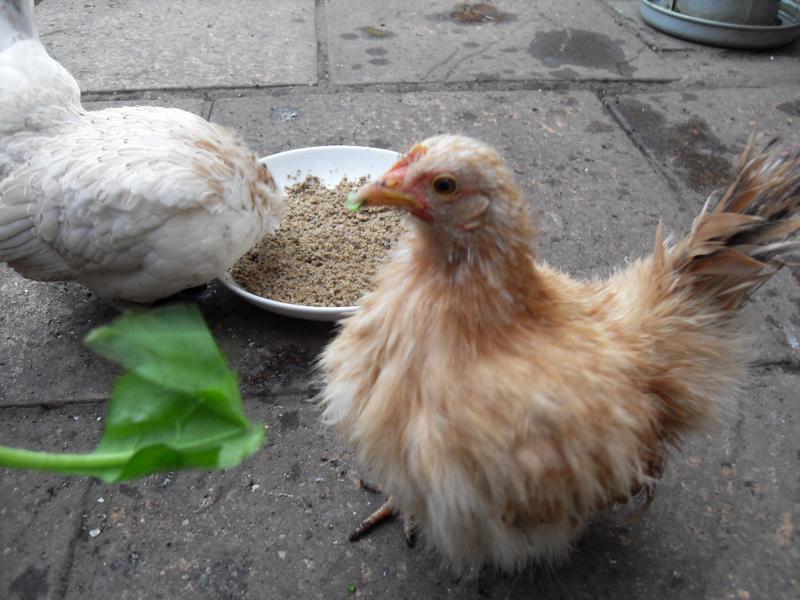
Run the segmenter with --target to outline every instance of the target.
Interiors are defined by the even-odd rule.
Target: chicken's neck
[[[415,285],[420,284],[430,291],[428,300],[453,313],[462,314],[467,318],[492,326],[516,322],[522,314],[534,315],[548,295],[536,267],[533,240],[535,236],[533,224],[528,217],[515,222],[514,227],[503,230],[491,227],[465,235],[453,235],[436,227],[420,224],[412,229],[409,247],[409,269],[416,280]]]

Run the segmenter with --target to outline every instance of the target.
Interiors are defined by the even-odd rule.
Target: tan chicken
[[[104,298],[146,303],[208,281],[222,273],[261,238],[278,226],[285,201],[268,171],[233,133],[186,111],[153,107],[120,107],[91,112],[82,109],[78,84],[60,64],[50,58],[38,39],[33,19],[33,0],[0,0],[0,262],[6,262],[25,277],[40,280],[76,280]]]
[[[590,517],[606,506],[650,491],[660,473],[667,446],[716,415],[735,393],[749,355],[735,310],[743,298],[779,268],[778,255],[799,244],[789,239],[800,227],[800,152],[769,142],[758,148],[752,143],[738,161],[735,180],[722,194],[715,194],[694,223],[691,233],[676,243],[665,241],[659,227],[653,254],[601,281],[581,282],[534,260],[535,227],[511,174],[495,151],[474,139],[441,135],[418,144],[380,179],[361,188],[354,200],[369,206],[393,206],[407,210],[415,217],[388,264],[378,273],[375,290],[362,297],[360,311],[343,322],[340,332],[320,359],[327,382],[323,393],[324,419],[337,426],[369,475],[390,497],[390,502],[364,523],[364,528],[395,511],[415,518],[428,541],[456,569],[488,563],[510,571],[533,559],[553,560],[565,554]]]

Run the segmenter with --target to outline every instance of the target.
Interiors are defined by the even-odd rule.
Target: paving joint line
[[[216,100],[218,99],[213,98],[209,98],[205,101],[207,102],[209,107],[208,110],[208,116],[203,118],[205,118],[209,121],[211,121],[211,118],[216,107]]]
[[[201,98],[208,101],[236,97],[274,96],[301,91],[305,95],[335,95],[345,93],[399,93],[474,92],[481,93],[523,91],[549,92],[580,91],[598,92],[603,90],[608,95],[632,95],[646,93],[670,93],[729,90],[762,89],[764,84],[740,85],[730,82],[721,82],[717,85],[711,86],[696,82],[662,78],[634,80],[600,79],[570,81],[527,79],[523,80],[465,81],[448,82],[433,81],[338,84],[329,81],[318,84],[291,84],[240,86],[138,88],[119,90],[92,90],[83,92],[82,97],[83,102],[148,100],[150,96],[188,98]],[[771,87],[793,87],[792,82]]]
[[[33,403],[25,403],[21,402],[5,403],[0,404],[0,410],[11,409],[31,409],[38,408],[48,410],[52,410],[77,405],[84,406],[92,404],[96,404],[107,403],[108,396],[97,397],[81,398],[69,400],[41,401]]]
[[[696,206],[691,205],[685,197],[685,193],[676,182],[672,179],[653,154],[649,151],[644,143],[635,134],[633,128],[625,117],[622,112],[614,108],[607,95],[598,96],[602,104],[606,110],[619,125],[624,133],[647,161],[650,166],[662,179],[667,185],[673,193],[673,197],[680,207],[691,212],[696,210]]]
[[[317,85],[323,87],[328,87],[330,83],[330,70],[329,47],[327,32],[327,13],[325,0],[315,0],[315,29],[317,52],[316,58],[317,80]]]
[[[204,98],[203,105],[201,112],[201,117],[209,122],[211,120],[211,116],[215,103],[215,99],[208,98]]]
[[[800,375],[800,361],[788,359],[768,360],[753,361],[750,366],[755,369],[761,369],[770,371],[774,369],[780,369],[782,372],[794,375]]]
[[[679,80],[658,78],[633,81],[598,78],[571,82],[533,79],[500,81],[404,82],[383,82],[352,84],[334,84],[329,82],[322,85],[290,84],[243,86],[133,88],[120,90],[106,89],[83,91],[82,98],[83,102],[147,99],[148,95],[175,95],[179,97],[201,97],[208,99],[229,98],[231,94],[252,96],[278,94],[301,91],[305,94],[334,95],[348,92],[361,93],[381,92],[386,93],[445,92],[467,91],[482,92],[521,91],[562,91],[569,88],[578,91],[594,91],[600,86],[616,88],[647,88],[629,90],[633,93],[652,90],[652,86],[665,86],[679,82]],[[674,90],[666,89],[662,91],[691,91],[702,88],[698,86],[684,86]],[[707,86],[702,86],[703,90],[712,89]]]
[[[26,409],[55,410],[76,406],[85,407],[93,404],[104,405],[109,401],[109,396],[98,396],[96,397],[82,398],[67,400],[41,401],[34,403],[17,402],[0,404],[0,411],[15,409]],[[242,390],[242,396],[245,400],[250,399],[260,402],[264,402],[275,399],[302,396],[312,397],[322,392],[323,386],[318,384],[301,387],[289,388],[274,392],[268,391],[250,392]]]
[[[58,577],[58,597],[62,599],[66,597],[73,570],[77,546],[80,541],[81,532],[83,531],[89,511],[89,501],[90,493],[95,484],[94,480],[89,478],[83,495],[79,504],[80,508],[80,512],[78,516],[70,538],[66,552],[63,570]]]
[[[322,391],[322,387],[309,388],[283,391],[274,393],[266,392],[243,393],[242,396],[245,401],[252,400],[259,403],[268,404],[275,400],[287,399],[288,398],[296,399],[303,396],[303,401],[308,401],[313,399]]]

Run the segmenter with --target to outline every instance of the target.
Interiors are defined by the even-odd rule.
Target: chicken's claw
[[[413,515],[408,515],[403,518],[403,532],[407,546],[410,548],[414,547],[416,543],[416,538],[417,526],[416,521]]]
[[[382,489],[379,485],[369,482],[360,478],[356,480],[359,488],[364,489],[370,492],[383,495],[384,493]]]
[[[366,535],[375,527],[386,520],[398,514],[398,511],[394,505],[393,499],[390,497],[385,503],[363,520],[359,524],[349,537],[349,541],[354,542]],[[403,533],[408,547],[414,547],[416,540],[416,523],[412,514],[401,518],[403,522]],[[358,486],[370,492],[382,494],[382,490],[379,486],[370,483],[362,479],[358,479]]]
[[[365,535],[376,526],[386,520],[395,515],[396,511],[391,498],[382,505],[359,524],[349,537],[350,542],[356,541]]]

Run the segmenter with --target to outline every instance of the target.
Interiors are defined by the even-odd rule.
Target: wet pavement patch
[[[141,498],[142,494],[138,489],[130,485],[126,484],[120,484],[117,488],[120,494],[127,497],[136,499]]]
[[[363,10],[358,0],[338,0],[335,4],[348,9],[332,16],[328,24],[330,76],[335,83],[462,82],[536,80],[560,81],[629,79],[667,81],[680,78],[679,74],[661,57],[647,48],[626,29],[619,26],[599,3],[579,0],[580,7],[564,8],[555,0],[549,0],[546,4],[515,2],[458,2],[449,0],[417,5],[399,4],[390,10],[368,3]],[[389,50],[390,69],[365,62],[363,48],[377,41]],[[396,34],[391,40],[379,39],[389,29]],[[351,69],[352,64],[363,64],[363,69]]]
[[[553,70],[550,71],[550,75],[559,79],[574,79],[578,78],[580,74],[576,71],[567,67],[559,69]]]
[[[34,567],[29,567],[13,580],[9,588],[12,593],[17,595],[22,600],[37,600],[48,596],[48,588],[47,577],[49,569],[48,567],[41,569]]]
[[[312,364],[317,351],[292,344],[271,349],[271,350],[263,355],[255,353],[248,360],[248,364],[239,365],[240,380],[245,394],[261,392],[274,385],[285,386],[298,381],[305,381],[311,377]]]
[[[692,190],[706,194],[724,183],[730,175],[732,165],[730,157],[734,153],[712,132],[707,123],[702,117],[684,112],[685,121],[670,124],[664,114],[654,109],[651,105],[632,99],[621,99],[613,108],[621,117],[634,136],[661,161],[672,163]]]
[[[791,116],[800,116],[800,100],[794,100],[796,101],[783,103],[775,107],[780,111]]]
[[[365,37],[373,39],[386,39],[391,38],[396,35],[391,31],[382,27],[366,26],[359,30],[362,34]]]
[[[373,25],[358,28],[357,32],[348,32],[339,34],[339,38],[344,40],[369,39],[376,40],[393,38],[396,34],[390,30],[386,29],[383,25],[379,26],[374,26]]]
[[[636,70],[630,63],[624,52],[621,41],[612,39],[603,33],[574,29],[538,32],[528,47],[529,54],[540,61],[546,66],[556,69],[569,65],[593,69],[602,69],[627,77],[632,76]]]
[[[213,592],[216,598],[235,599],[248,597],[248,577],[254,561],[244,557],[233,559],[225,558],[203,568],[195,568],[191,578],[199,589],[204,592]]]
[[[584,130],[588,133],[610,133],[614,131],[614,127],[604,122],[595,120],[590,122],[588,126]]]
[[[296,481],[300,479],[302,472],[299,462],[294,462],[291,466],[289,471],[285,475],[285,479],[292,481]]]
[[[279,422],[281,427],[281,431],[292,430],[297,429],[299,425],[299,416],[297,410],[291,410],[293,411],[288,411],[279,415]]]
[[[122,558],[114,560],[109,563],[109,568],[115,571],[119,571],[126,577],[130,577],[135,571],[140,562],[141,558],[140,553],[129,548],[127,554]]]
[[[517,18],[515,14],[501,11],[491,4],[487,2],[481,2],[479,3],[459,3],[449,12],[431,15],[431,20],[441,21],[448,20],[463,25],[475,25],[491,23],[515,22]]]

